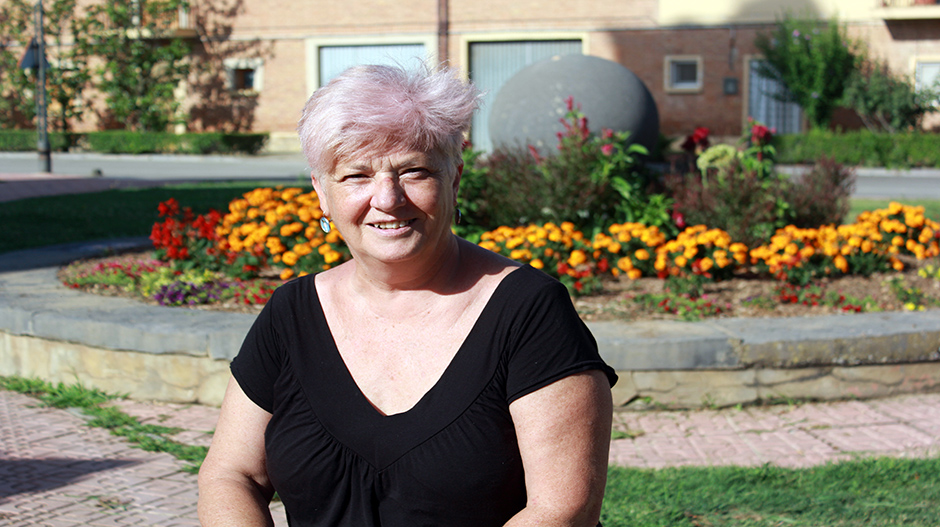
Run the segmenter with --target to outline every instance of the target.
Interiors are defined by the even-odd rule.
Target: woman
[[[270,525],[267,503],[276,489],[293,525],[340,526],[596,526],[605,485],[611,421],[610,387],[617,378],[598,356],[594,340],[576,314],[564,287],[552,278],[462,240],[451,233],[462,166],[461,143],[479,95],[448,71],[412,73],[382,65],[351,68],[310,97],[298,128],[323,213],[342,234],[354,258],[336,268],[289,282],[277,290],[254,324],[235,360],[213,442],[200,474],[199,516],[204,525]]]

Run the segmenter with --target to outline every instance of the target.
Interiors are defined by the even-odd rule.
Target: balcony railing
[[[940,19],[940,0],[876,0],[877,10],[883,19],[892,20]]]
[[[140,15],[134,15],[126,25],[119,26],[109,19],[102,19],[102,24],[106,31],[115,31],[140,32],[140,38],[195,38],[197,34],[193,18],[188,8],[180,6],[176,11],[165,12],[155,18],[145,12]]]
[[[936,5],[940,4],[940,0],[880,0],[880,6],[889,8],[894,7],[907,7],[919,5]]]

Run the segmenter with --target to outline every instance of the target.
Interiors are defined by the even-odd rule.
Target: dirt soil
[[[791,317],[841,313],[846,312],[843,308],[822,300],[816,305],[779,302],[779,281],[742,276],[730,280],[706,285],[703,297],[722,310],[718,317]],[[843,296],[849,304],[865,306],[865,311],[900,311],[905,309],[905,302],[900,300],[889,284],[892,278],[900,277],[907,289],[920,289],[927,299],[928,308],[940,306],[940,280],[918,276],[917,269],[926,262],[912,262],[910,267],[903,272],[881,273],[866,277],[851,276],[823,280],[813,284],[824,299],[831,292],[836,297]],[[651,320],[683,320],[679,315],[664,312],[655,306],[649,307],[634,299],[639,295],[664,293],[665,281],[654,278],[632,280],[622,278],[605,282],[603,293],[574,298],[574,303],[582,318],[589,321],[612,320],[636,321]],[[81,261],[80,267],[64,268],[58,272],[60,280],[81,269],[88,269],[100,262],[127,262],[152,257],[152,252],[146,251]],[[157,305],[157,301],[111,286],[96,285],[79,288],[89,293],[133,298],[149,304]],[[198,309],[251,313],[258,313],[262,306],[246,306],[228,302],[194,307]],[[936,259],[928,263],[938,265]]]

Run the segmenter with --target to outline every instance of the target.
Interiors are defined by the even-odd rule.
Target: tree
[[[189,6],[185,0],[106,0],[88,7],[87,14],[76,27],[75,44],[85,55],[98,57],[102,64],[93,70],[97,78],[96,87],[105,97],[107,116],[128,130],[163,131],[175,120],[179,105],[174,91],[189,73],[189,47],[182,39],[166,37],[180,8]]]
[[[28,72],[19,67],[20,53],[24,52],[30,40],[32,21],[32,6],[23,0],[5,0],[0,6],[0,125],[4,128],[18,128],[26,126],[35,118],[35,104],[33,94],[35,90],[35,81]]]
[[[90,78],[86,57],[68,43],[76,21],[76,0],[53,0],[45,3],[45,11],[43,32],[46,37],[46,54],[49,65],[46,76],[49,99],[55,103],[49,106],[50,122],[54,130],[68,132],[75,120],[81,119],[86,109],[81,93],[86,89]],[[0,124],[12,128],[29,125],[35,117],[36,70],[22,70],[18,65],[19,57],[12,50],[23,51],[35,35],[33,4],[24,0],[6,0],[0,8],[0,101]]]
[[[882,131],[891,133],[919,128],[923,115],[933,109],[933,105],[938,96],[938,92],[935,88],[917,89],[912,80],[892,73],[886,65],[876,60],[866,60],[860,68],[854,72],[847,85],[844,95],[844,104],[854,110],[868,129],[875,132]]]
[[[834,19],[825,21],[809,18],[794,18],[785,16],[771,33],[759,33],[755,40],[755,45],[764,56],[765,62],[758,73],[785,84],[793,101],[800,105],[813,127],[826,127],[843,94],[847,80],[857,66],[859,59],[855,44],[848,40],[845,29]]]

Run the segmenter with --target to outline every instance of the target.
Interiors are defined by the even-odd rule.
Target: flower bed
[[[762,305],[773,306],[792,304],[846,311],[865,311],[903,307],[915,309],[940,305],[940,272],[925,263],[940,256],[940,224],[924,216],[922,208],[892,203],[889,208],[862,213],[855,224],[804,229],[788,226],[777,231],[767,244],[750,249],[721,230],[699,225],[687,227],[671,240],[657,228],[634,223],[615,224],[589,238],[569,222],[499,228],[481,234],[479,246],[540,269],[565,283],[574,296],[594,295],[596,299],[605,298],[605,290],[621,293],[617,301],[631,300],[649,310],[688,319],[737,314]],[[259,188],[230,203],[228,212],[196,215],[172,200],[159,204],[160,221],[154,225],[151,237],[155,248],[152,257],[73,266],[63,271],[63,281],[71,287],[136,294],[162,305],[180,306],[213,305],[237,309],[264,304],[277,285],[296,276],[327,269],[349,259],[349,253],[336,229],[325,235],[317,226],[321,215],[316,193],[296,188]],[[715,297],[733,280],[760,281],[771,284],[770,289],[737,301]],[[896,301],[870,298],[859,291],[846,292],[828,287],[844,277],[868,278],[868,289],[884,288]],[[915,267],[905,280],[924,278],[912,286],[898,280],[885,287],[890,273],[897,274],[911,266]],[[639,287],[653,279],[661,285]]]

